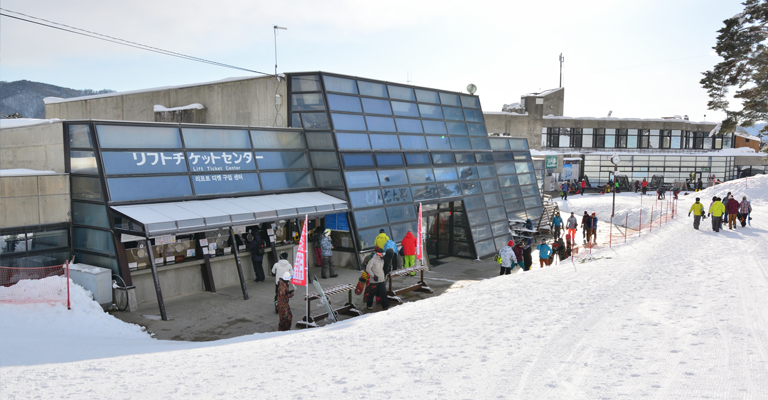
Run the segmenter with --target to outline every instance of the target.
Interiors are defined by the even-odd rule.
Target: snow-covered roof
[[[753,136],[747,133],[739,132],[735,132],[735,135],[749,140],[760,141],[760,138],[756,137],[758,136]]]
[[[60,174],[56,172],[48,170],[43,170],[21,169],[0,169],[0,177],[23,176],[34,176],[49,175],[53,175]]]
[[[492,114],[495,115],[518,116],[528,116],[527,112],[520,114],[522,113],[504,112],[484,111],[483,110],[483,114],[486,115]]]
[[[539,155],[543,156],[550,155],[576,154],[599,155],[612,155],[617,153],[623,155],[652,156],[701,156],[722,157],[745,156],[765,157],[765,153],[756,153],[754,149],[745,147],[726,149],[701,152],[671,152],[667,151],[645,152],[639,152],[630,150],[614,149],[608,149],[593,151],[589,151],[589,149],[578,149],[568,148],[540,150],[542,151],[531,150],[532,157],[535,151]]]
[[[194,103],[189,105],[170,108],[167,108],[161,105],[154,105],[153,109],[155,113],[156,112],[167,112],[184,110],[195,109],[205,109],[205,108],[202,104],[198,103]]]
[[[565,89],[562,87],[557,87],[559,88],[549,89],[541,92],[535,93],[528,93],[521,96],[523,97],[542,97],[558,91]]]
[[[633,121],[656,122],[683,122],[691,124],[705,124],[715,126],[717,123],[710,121],[691,121],[679,119],[671,119],[653,118],[649,119],[637,118],[628,118],[606,117],[577,117],[561,116],[545,115],[542,119],[549,120],[547,119],[556,120],[590,120],[613,121]]]
[[[150,88],[131,91],[116,92],[103,94],[69,98],[47,97],[43,99],[45,104],[52,104],[93,99],[119,96],[129,94],[134,94],[151,92],[174,89],[194,87],[220,83],[233,82],[247,80],[269,78],[275,78],[271,75],[266,76],[261,76],[233,77],[214,81],[193,83],[173,86],[169,86]]]
[[[0,119],[0,129],[10,128],[14,128],[26,126],[45,124],[50,124],[55,123],[63,121],[57,118],[49,119],[44,119],[22,118],[17,118],[15,119]]]

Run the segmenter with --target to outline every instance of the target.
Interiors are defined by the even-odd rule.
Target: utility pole
[[[562,70],[563,66],[564,58],[562,53],[561,52],[559,57],[560,65],[560,83],[559,87],[562,87]]]
[[[275,52],[275,76],[277,76],[277,47],[276,42],[277,32],[279,29],[282,30],[287,30],[287,28],[285,27],[281,27],[277,25],[274,25],[273,28],[274,32]]]

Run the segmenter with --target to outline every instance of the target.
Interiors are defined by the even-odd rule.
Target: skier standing
[[[563,221],[559,213],[553,218],[552,222],[554,237],[559,238],[561,229],[563,226]]]
[[[576,218],[575,217],[573,212],[571,212],[571,214],[567,221],[566,228],[567,230],[568,228],[568,235],[566,239],[568,242],[575,240],[575,233],[578,226],[578,222]]]
[[[501,258],[500,275],[504,275],[511,274],[511,270],[517,263],[517,259],[514,250],[512,246],[514,246],[514,241],[510,240],[498,253]]]
[[[698,230],[700,224],[701,218],[704,214],[703,210],[703,206],[700,202],[700,198],[697,197],[694,204],[690,208],[688,215],[690,217],[692,211],[694,215],[694,220],[693,225],[694,229]]]
[[[596,244],[596,238],[598,219],[596,215],[597,214],[593,212],[591,217],[590,220],[590,234],[591,232],[593,242]],[[587,239],[588,243],[590,241],[589,236]]]

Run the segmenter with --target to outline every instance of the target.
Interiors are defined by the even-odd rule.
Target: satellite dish
[[[477,86],[473,84],[469,84],[467,87],[467,91],[471,94],[474,94],[477,90]]]

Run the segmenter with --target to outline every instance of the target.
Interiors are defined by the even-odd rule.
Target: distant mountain
[[[743,131],[753,136],[757,136],[760,132],[767,124],[765,123],[758,123],[760,124],[755,124],[754,126],[747,128],[739,127],[738,129],[739,131]],[[764,135],[763,142],[764,142],[768,141],[768,135]]]
[[[43,100],[46,97],[54,97],[67,98],[98,94],[111,93],[116,91],[107,89],[96,91],[88,89],[84,90],[78,90],[32,81],[23,80],[19,81],[11,82],[0,81],[0,118],[5,118],[5,115],[17,113],[22,117],[27,118],[45,118],[45,112]]]

